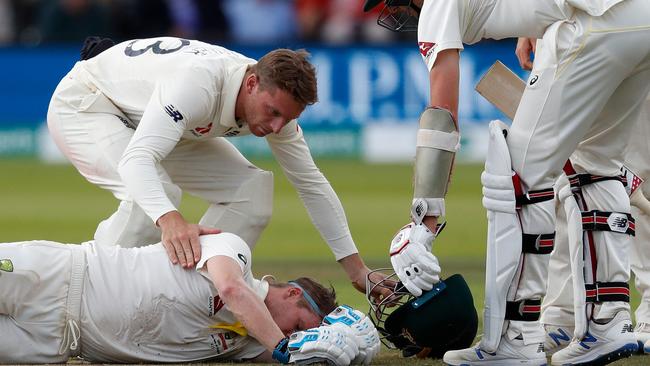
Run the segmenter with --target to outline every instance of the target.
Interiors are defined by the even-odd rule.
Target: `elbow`
[[[218,289],[219,295],[223,301],[227,304],[234,303],[243,296],[243,292],[241,287],[237,284],[233,284],[229,283],[219,287]]]

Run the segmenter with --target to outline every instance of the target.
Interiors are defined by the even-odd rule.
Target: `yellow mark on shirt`
[[[241,336],[247,336],[248,334],[247,330],[243,326],[240,322],[235,322],[237,323],[217,323],[210,326],[209,327],[209,328],[218,329],[222,329],[234,332]]]

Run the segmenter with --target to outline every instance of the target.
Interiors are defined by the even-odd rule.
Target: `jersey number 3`
[[[134,44],[141,42],[143,40],[134,40],[128,44],[124,51],[125,55],[131,57],[135,57],[143,54],[150,50],[155,54],[166,54],[175,52],[190,44],[190,40],[180,39],[176,40],[181,43],[174,44],[175,48],[160,48],[163,42],[162,40],[158,40],[151,44],[143,48],[133,49]]]

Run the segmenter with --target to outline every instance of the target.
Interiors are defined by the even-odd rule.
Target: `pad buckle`
[[[611,231],[621,233],[626,233],[629,227],[629,221],[626,214],[618,213],[613,211],[607,219],[607,223]],[[595,218],[594,221],[595,223]]]

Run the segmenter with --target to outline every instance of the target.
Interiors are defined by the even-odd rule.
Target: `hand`
[[[326,362],[338,365],[349,365],[352,360],[358,355],[359,350],[354,338],[349,336],[341,328],[330,326],[321,326],[319,327],[297,332],[292,334],[289,339],[288,349],[290,356],[290,362],[295,363],[300,365]]]
[[[212,234],[219,234],[221,230],[205,227],[200,225],[187,223],[178,211],[170,211],[159,218],[157,222],[162,232],[162,243],[172,263],[177,265],[179,261],[184,268],[192,268],[200,260],[201,254],[199,235]]]
[[[431,289],[435,283],[439,282],[439,276],[441,269],[437,259],[431,252],[431,247],[435,235],[422,224],[418,225],[411,223],[402,228],[392,240],[390,248],[390,255],[391,263],[400,280],[409,292],[415,296],[420,296],[423,290],[427,291]]]
[[[364,266],[362,270],[359,270],[352,280],[352,284],[354,288],[361,292],[365,294],[366,290],[366,280],[370,273],[370,280],[374,283],[378,283],[385,279],[388,275],[376,271],[372,273],[368,268]],[[390,296],[393,292],[387,287],[382,287],[378,286],[372,289],[371,298],[377,303],[382,299]],[[386,281],[385,284],[393,288],[396,283],[393,281]]]
[[[342,326],[350,338],[354,336],[359,349],[359,353],[352,361],[353,364],[359,364],[368,365],[379,352],[380,348],[380,342],[379,335],[371,319],[361,312],[346,305],[340,305],[323,319],[322,325]]]
[[[518,40],[516,48],[515,53],[519,61],[521,67],[525,70],[532,70],[533,65],[533,61],[531,59],[531,53],[534,53],[536,45],[536,39],[532,38],[518,38]]]

